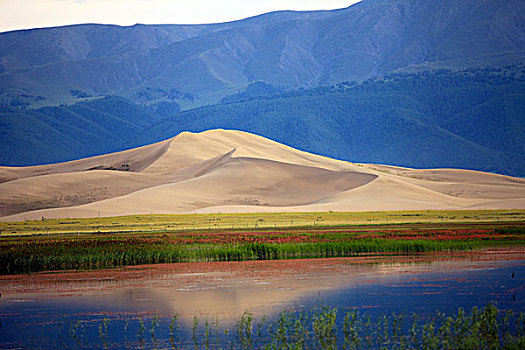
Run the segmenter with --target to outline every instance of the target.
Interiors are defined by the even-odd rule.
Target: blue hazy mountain
[[[148,104],[162,101],[175,102],[185,109],[218,102],[225,96],[241,91],[252,82],[259,81],[285,88],[312,87],[335,84],[343,81],[362,80],[392,72],[430,70],[440,68],[464,68],[518,63],[523,60],[525,49],[525,2],[521,0],[365,0],[346,9],[331,11],[293,12],[276,12],[230,23],[203,25],[137,25],[130,27],[91,24],[0,33],[0,98],[8,103],[37,106],[70,103],[90,96],[119,95],[135,102]]]

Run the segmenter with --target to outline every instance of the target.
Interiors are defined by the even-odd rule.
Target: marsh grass
[[[468,250],[486,247],[503,246],[523,246],[525,236],[525,227],[513,225],[487,229],[466,230],[464,226],[444,230],[423,229],[419,231],[403,227],[403,230],[390,228],[384,232],[375,230],[370,232],[361,230],[357,232],[322,228],[282,232],[278,231],[274,232],[222,233],[215,236],[203,234],[145,236],[147,237],[103,236],[80,238],[40,239],[16,241],[2,241],[0,247],[0,274],[12,274],[59,270],[104,268],[147,264],[193,262],[207,262],[342,257],[356,256],[360,254],[387,253],[403,254],[446,251]]]
[[[70,326],[69,340],[65,340],[60,345],[73,345],[88,348],[99,346],[106,348],[117,348],[123,345],[127,347],[194,349],[217,349],[222,348],[245,349],[500,349],[523,349],[525,345],[525,312],[518,313],[511,310],[498,310],[492,303],[482,308],[475,307],[468,311],[460,308],[450,313],[436,312],[428,314],[397,314],[393,313],[373,314],[364,313],[356,309],[341,307],[318,306],[306,309],[290,309],[270,318],[266,317],[256,320],[250,312],[245,312],[231,328],[220,325],[218,320],[199,319],[194,317],[191,327],[181,327],[176,316],[172,319],[160,320],[154,316],[152,320],[152,335],[156,328],[160,337],[144,338],[146,320],[139,319],[140,325],[136,336],[122,339],[123,332],[115,325],[108,326],[110,322],[105,318],[99,321],[99,340],[79,335],[83,328],[83,334],[90,334],[84,329],[97,324],[88,325],[81,322]],[[116,334],[108,336],[108,329]],[[166,331],[162,328],[169,328],[169,337]],[[137,339],[130,343],[127,339]]]

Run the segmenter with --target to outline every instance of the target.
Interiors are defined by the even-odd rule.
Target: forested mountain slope
[[[202,131],[215,128],[238,129],[255,133],[306,151],[356,162],[380,163],[422,168],[447,167],[474,169],[520,176],[525,175],[525,69],[517,67],[508,67],[503,69],[473,69],[457,72],[443,70],[413,74],[393,74],[382,78],[306,90],[286,91],[262,83],[252,84],[243,92],[229,96],[220,104],[180,112],[166,113],[161,109],[149,109],[119,97],[108,97],[70,106],[48,107],[32,110],[20,108],[4,107],[0,116],[1,146],[0,165],[28,165],[63,161],[116,151],[160,141],[184,131]]]
[[[156,123],[161,119],[157,114],[132,102],[119,97],[108,97],[88,102],[82,102],[71,106],[53,107],[46,107],[34,110],[10,107],[0,107],[0,165],[9,165],[16,166],[42,164],[59,162],[112,152],[125,149],[131,139]]]

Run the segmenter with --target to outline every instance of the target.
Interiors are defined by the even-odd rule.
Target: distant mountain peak
[[[352,80],[361,80],[395,71],[477,67],[515,63],[523,60],[525,49],[525,7],[522,0],[488,0],[440,1],[402,0],[397,1],[366,0],[344,9],[325,11],[278,11],[227,23],[195,25],[150,25],[138,24],[128,27],[90,24],[0,33],[0,99],[8,103],[19,100],[32,106],[51,105],[74,102],[78,99],[68,93],[73,88],[94,96],[117,94],[139,103],[149,103],[169,100],[178,103],[185,109],[217,102],[225,96],[239,91],[252,82],[262,81],[272,85],[290,87],[312,87]],[[169,96],[170,89],[181,91],[179,96]],[[155,90],[155,94],[145,94],[146,87]]]

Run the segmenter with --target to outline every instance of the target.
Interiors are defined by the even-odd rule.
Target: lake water
[[[173,315],[177,313],[181,336],[191,340],[194,317],[198,319],[199,327],[203,327],[206,321],[225,337],[232,336],[224,333],[226,329],[233,329],[244,311],[250,312],[256,320],[277,315],[283,310],[300,310],[318,306],[354,308],[374,316],[386,313],[417,313],[423,317],[436,311],[453,312],[460,307],[468,309],[493,303],[499,308],[525,312],[525,248],[505,248],[466,253],[429,254],[405,256],[365,256],[352,258],[218,263],[168,264],[82,272],[46,273],[0,277],[0,348],[63,348],[67,347],[112,348],[169,347],[170,327]]]

